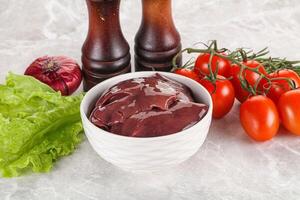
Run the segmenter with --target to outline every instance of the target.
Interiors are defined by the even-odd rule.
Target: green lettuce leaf
[[[7,77],[5,85],[0,85],[0,171],[4,177],[12,177],[21,175],[29,170],[36,172],[48,172],[53,166],[53,164],[59,157],[68,155],[74,151],[76,146],[80,143],[82,136],[82,127],[80,119],[80,113],[79,108],[83,95],[71,97],[64,97],[58,92],[53,91],[50,87],[29,76],[16,75],[10,73]]]

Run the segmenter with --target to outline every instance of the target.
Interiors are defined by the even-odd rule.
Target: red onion
[[[76,89],[80,86],[82,79],[81,69],[80,68],[76,61],[70,58],[63,56],[55,56],[51,57],[49,56],[45,56],[35,60],[27,69],[24,74],[27,75],[32,76],[51,87],[56,91],[60,91],[62,95],[66,96],[71,94],[76,91]]]

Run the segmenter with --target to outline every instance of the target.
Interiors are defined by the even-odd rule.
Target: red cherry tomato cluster
[[[217,119],[224,117],[225,115],[229,113],[233,106],[235,98],[235,94],[233,85],[227,78],[231,76],[231,64],[229,60],[222,58],[218,56],[210,56],[212,55],[207,53],[199,55],[197,59],[193,70],[184,68],[181,68],[174,71],[176,73],[190,78],[198,82],[208,90],[212,97],[213,101],[213,117]],[[213,78],[216,80],[212,80],[207,77],[217,75]]]
[[[240,122],[246,133],[253,139],[257,141],[264,141],[272,139],[277,133],[281,124],[289,131],[294,134],[300,135],[300,77],[296,72],[290,69],[280,69],[272,73],[268,74],[266,69],[262,63],[252,59],[245,59],[241,61],[228,56],[224,53],[219,53],[215,50],[214,54],[208,53],[201,53],[196,60],[193,69],[179,68],[173,72],[190,78],[198,82],[205,87],[212,96],[213,104],[213,117],[217,119],[221,118],[230,112],[234,104],[235,98],[241,103],[240,110]],[[198,52],[200,51],[191,49],[188,53]],[[208,52],[212,52],[209,46]]]
[[[232,80],[236,93],[236,97],[242,104],[240,108],[240,120],[243,127],[248,135],[255,140],[260,141],[264,141],[272,139],[277,133],[281,124],[293,134],[300,135],[300,78],[298,74],[292,70],[282,69],[272,73],[267,74],[263,65],[254,61],[244,63],[248,68],[241,73],[238,73],[234,70],[235,66],[232,67],[232,74],[233,78]],[[242,85],[241,80],[246,80],[248,87],[252,89],[252,93],[243,88]],[[256,69],[249,72],[249,68]]]

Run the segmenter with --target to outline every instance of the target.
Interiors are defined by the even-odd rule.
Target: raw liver
[[[190,127],[202,119],[206,114],[208,110],[208,106],[200,103],[195,103],[189,88],[179,83],[157,74],[151,77],[137,78],[124,81],[114,86],[105,92],[98,100],[90,117],[91,122],[97,126],[112,133],[126,136],[137,137],[151,137],[167,135],[182,131],[183,130]]]

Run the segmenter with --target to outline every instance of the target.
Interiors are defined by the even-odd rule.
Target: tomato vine
[[[215,85],[217,78],[218,68],[214,73],[211,66],[213,57],[217,56],[221,58],[229,60],[233,64],[240,66],[240,71],[238,76],[241,84],[241,87],[252,95],[256,95],[268,93],[273,81],[278,80],[283,80],[287,81],[292,89],[295,89],[295,85],[291,79],[287,78],[270,78],[264,74],[259,71],[260,66],[253,68],[246,66],[243,62],[250,60],[254,60],[260,63],[260,65],[266,67],[267,72],[271,72],[282,69],[292,69],[295,71],[300,73],[300,66],[294,66],[300,62],[300,61],[289,61],[285,59],[275,58],[270,57],[266,58],[265,56],[269,54],[268,48],[264,48],[256,53],[252,50],[248,51],[242,48],[240,48],[234,51],[224,48],[218,49],[217,41],[213,40],[208,44],[204,46],[207,47],[202,49],[192,48],[186,48],[179,52],[173,59],[172,64],[174,69],[180,68],[176,63],[176,61],[183,53],[192,54],[192,53],[209,54],[210,56],[208,67],[209,71],[209,75],[206,75],[205,78]],[[248,83],[244,76],[245,70],[251,71],[259,75],[259,77],[254,86]],[[259,90],[258,86],[262,80],[266,80],[266,88],[264,85],[263,90]],[[194,66],[190,59],[183,67],[189,67]],[[227,79],[231,79],[231,77]]]

